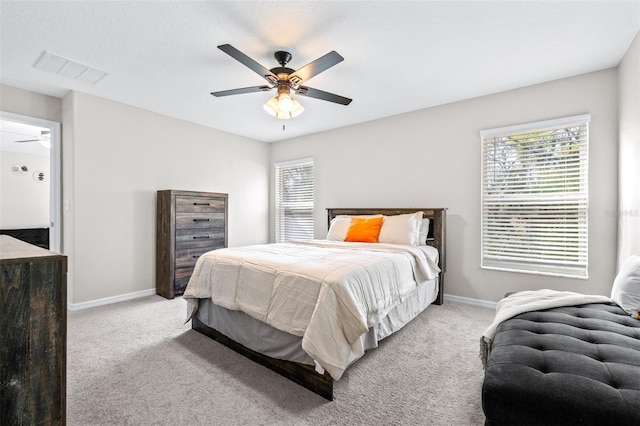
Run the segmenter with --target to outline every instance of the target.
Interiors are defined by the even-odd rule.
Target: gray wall
[[[34,228],[48,228],[50,221],[50,189],[49,185],[50,169],[50,161],[49,156],[45,156],[19,152],[1,151],[0,156],[0,228],[5,229]],[[12,172],[12,165],[24,165],[28,167],[29,171],[23,174],[16,174]],[[35,180],[32,175],[37,172],[43,172],[48,179],[44,181]]]
[[[63,208],[64,253],[70,256],[69,268],[70,300],[76,303],[95,300],[155,288],[155,215],[157,190],[172,189],[229,193],[229,246],[266,242],[268,235],[268,168],[269,148],[267,144],[78,92],[70,92],[63,100],[63,207],[68,203],[69,209]]]
[[[58,122],[62,122],[62,110],[61,99],[15,88],[10,86],[0,85],[0,111],[23,115]]]
[[[62,127],[62,199],[68,202],[69,209],[63,208],[63,253],[69,257],[68,303],[75,304],[155,289],[155,192],[161,189],[178,189],[229,193],[229,246],[268,242],[268,201],[269,145],[248,139],[81,93],[71,92],[63,100],[7,86],[0,86],[0,110],[64,123]]]
[[[269,215],[272,163],[313,156],[316,169],[316,205],[315,232],[318,239],[326,236],[326,207],[448,207],[448,250],[447,294],[496,302],[507,291],[542,288],[550,288],[608,295],[616,269],[617,195],[617,154],[618,132],[629,132],[637,143],[638,113],[638,43],[638,36],[622,63],[619,82],[616,68],[414,112],[269,145],[73,91],[62,100],[0,85],[0,110],[63,123],[63,199],[69,200],[69,209],[63,211],[64,253],[70,256],[70,304],[148,290],[154,287],[155,191],[159,189],[184,189],[230,193],[230,246],[266,242],[273,233],[273,219]],[[592,114],[590,145],[589,279],[583,280],[480,270],[480,131],[484,129],[585,113]]]
[[[610,214],[616,207],[617,169],[617,69],[602,71],[422,110],[309,136],[273,143],[270,161],[275,162],[313,156],[315,163],[316,206],[315,233],[317,238],[325,237],[327,226],[325,209],[331,207],[448,207],[447,294],[496,302],[508,291],[547,288],[608,295],[615,274],[616,218]],[[585,280],[543,276],[480,269],[480,187],[481,147],[479,134],[481,130],[580,114],[591,113],[590,137],[589,278]]]
[[[620,136],[619,167],[619,195],[618,219],[619,223],[618,242],[618,259],[619,265],[632,254],[640,254],[640,33],[638,33],[619,66],[619,130]]]

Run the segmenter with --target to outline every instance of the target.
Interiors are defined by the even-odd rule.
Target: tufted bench
[[[606,425],[610,424],[640,425],[640,320],[634,319],[614,303],[601,303],[557,308],[520,314],[504,322],[498,327],[488,361],[482,391],[482,404],[486,419],[485,425]]]

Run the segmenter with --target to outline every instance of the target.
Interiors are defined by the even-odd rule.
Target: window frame
[[[481,198],[480,203],[481,227],[480,265],[482,269],[583,279],[588,279],[588,214],[589,202],[588,179],[590,113],[574,116],[485,130],[480,132],[481,145]],[[515,145],[524,135],[536,134],[535,138],[528,138],[526,143],[532,146],[537,142],[544,145],[548,152],[570,146],[573,140],[569,138],[543,138],[543,133],[579,127],[579,132],[576,136],[578,152],[545,160],[541,153],[530,157],[539,162],[535,167],[531,167],[527,157],[518,153],[513,161],[519,164],[527,162],[525,171],[535,170],[535,177],[540,177],[546,166],[561,158],[566,160],[562,167],[565,191],[540,190],[545,178],[529,179],[531,183],[513,183],[516,172],[503,174],[501,178],[511,179],[511,183],[506,183],[501,190],[492,192],[489,188],[494,181],[488,178],[489,146],[496,152],[496,138],[506,138]],[[557,233],[541,227],[541,237],[533,236],[531,221],[527,227],[528,213],[532,216],[543,214],[542,225],[554,224],[567,241],[572,225],[576,231],[570,245],[556,244],[556,248],[576,248],[573,255],[566,254],[554,260],[554,243],[548,240]],[[552,221],[561,217],[572,218],[573,222],[562,226]],[[507,225],[501,225],[495,216],[507,216]],[[528,211],[524,207],[528,201],[535,207]],[[518,220],[523,231],[514,231]],[[529,246],[516,238],[528,238]],[[531,251],[532,257],[523,257],[526,251]],[[547,216],[546,209],[556,211]],[[559,204],[557,208],[550,208],[555,203]],[[548,241],[538,244],[537,239]],[[518,194],[516,187],[524,189]],[[578,166],[568,166],[571,161]],[[494,159],[492,171],[496,171]],[[549,181],[558,182],[555,177]]]

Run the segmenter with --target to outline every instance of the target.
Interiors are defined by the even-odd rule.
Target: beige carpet
[[[484,421],[481,405],[481,388],[483,372],[478,356],[479,338],[493,318],[493,310],[450,302],[440,306],[433,305],[399,332],[384,340],[379,348],[367,352],[335,385],[335,401],[330,402],[190,329],[190,323],[183,324],[187,305],[181,298],[167,300],[159,296],[151,296],[131,301],[68,313],[67,420],[69,425],[397,425],[482,425]]]

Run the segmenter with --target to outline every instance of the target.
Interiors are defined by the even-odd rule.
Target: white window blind
[[[304,159],[290,162],[275,164],[275,198],[276,242],[286,242],[294,240],[312,240],[314,235],[314,223],[313,219],[314,203],[314,164],[312,159]]]
[[[553,275],[586,278],[588,269],[587,225],[588,197],[588,127],[591,115],[579,116],[490,130],[481,132],[482,150],[482,250],[481,267],[485,268]]]

